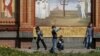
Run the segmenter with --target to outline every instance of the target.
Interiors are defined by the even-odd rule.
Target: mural
[[[14,17],[15,7],[14,8],[15,4],[15,0],[2,0],[3,4],[2,2],[2,17],[4,17],[9,18]]]
[[[61,26],[87,26],[90,21],[91,15],[90,17],[91,13],[91,2],[90,1],[92,0],[36,0],[35,3],[36,7],[35,5],[35,11],[36,9],[35,13],[35,17],[36,21],[35,19],[35,25],[44,26],[50,26],[54,25]]]

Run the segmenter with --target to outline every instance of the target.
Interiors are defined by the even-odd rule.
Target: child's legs
[[[90,45],[90,37],[88,36],[86,40],[86,48],[89,49]]]
[[[52,39],[53,45],[53,51],[57,50],[56,49],[57,42],[56,44],[57,39]]]
[[[45,49],[47,49],[47,47],[43,39],[41,39],[41,41]]]
[[[39,45],[40,39],[37,39],[36,43],[37,45],[37,49],[41,48],[40,47]]]
[[[90,36],[90,45],[91,49],[92,47],[93,42],[92,44],[93,41],[92,36]]]

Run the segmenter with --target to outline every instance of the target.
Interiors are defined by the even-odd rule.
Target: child
[[[58,50],[60,51],[64,49],[64,40],[61,38],[63,37],[62,34],[59,38],[57,45]]]
[[[51,53],[55,53],[56,52],[57,44],[57,33],[60,29],[61,31],[61,28],[57,28],[54,24],[52,27],[51,35],[52,33],[52,48],[50,50]]]
[[[86,38],[84,42],[85,42],[85,46],[87,49],[92,48],[93,42],[93,28],[92,23],[90,23],[87,29],[86,34]]]
[[[43,39],[43,34],[39,26],[38,26],[34,29],[36,29],[37,39],[36,43],[37,45],[37,49],[41,48],[40,47],[39,42],[41,41],[46,51],[47,47]]]

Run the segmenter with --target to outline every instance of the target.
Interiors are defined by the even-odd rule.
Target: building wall
[[[35,25],[35,0],[20,0],[20,32],[33,32],[33,28]],[[15,18],[5,18],[5,19],[0,17],[0,29],[3,30],[1,29],[7,30],[8,29],[12,30],[13,29],[11,28],[16,29],[16,25],[15,22],[16,22]],[[91,9],[95,9],[94,13],[95,12],[97,13],[95,14],[96,13],[92,14],[96,17],[94,18],[95,20],[95,25],[94,29],[95,27],[95,32],[100,32],[100,0],[93,0],[97,2],[95,3],[94,4],[95,7]],[[9,47],[15,47],[15,39],[17,38],[11,39],[12,38],[8,39],[9,38],[5,39],[0,39],[0,44],[4,45],[9,44]],[[20,40],[21,46],[21,48],[28,48],[32,46],[32,42],[31,44],[32,39],[31,38],[28,40],[27,41],[28,37],[27,39],[22,39]],[[99,42],[98,40],[96,43],[96,46],[98,46]],[[0,0],[0,5],[1,3],[1,1],[3,0]],[[1,4],[0,7],[1,8]],[[0,10],[1,13],[1,9]],[[5,24],[5,28],[4,26]]]
[[[8,47],[15,48],[15,39],[12,39],[6,38],[7,39],[3,38],[1,39],[0,37],[0,47]]]
[[[34,17],[35,17],[35,12],[34,11],[35,11],[34,6],[35,4],[34,4],[35,2],[34,2],[35,0],[20,0],[20,31],[32,31],[33,30],[32,28],[33,28],[34,25]],[[1,11],[2,11],[2,9],[0,9],[0,28],[4,29],[4,27],[1,27],[1,26],[4,26],[4,25],[7,26],[7,27],[5,27],[5,28],[10,28],[8,27],[9,25],[11,25],[12,29],[14,25],[16,26],[16,20],[18,20],[17,18],[14,17],[14,18],[3,18],[1,17]],[[3,2],[3,0],[0,0],[0,8],[2,8],[2,6],[3,5],[2,2]],[[17,5],[17,3],[14,4]],[[17,9],[19,9],[17,8]],[[18,13],[18,12],[17,13]],[[8,25],[8,26],[7,25]],[[15,29],[15,28],[14,29]],[[6,29],[5,29],[6,30]],[[11,30],[11,29],[10,29]],[[27,30],[26,29],[27,29]]]
[[[35,25],[34,21],[35,23],[35,0],[21,0],[21,5],[20,10],[21,10],[20,14],[21,18],[20,16],[21,21],[20,19],[21,27],[21,31],[28,31],[32,31],[32,26],[33,28]],[[92,6],[91,10],[92,8],[92,15],[93,19],[92,17],[93,23],[96,25],[94,26],[95,30],[93,31],[97,32],[100,32],[100,21],[99,23],[100,19],[99,20],[100,16],[100,9],[99,11],[100,7],[100,0],[92,0],[93,5],[92,3],[93,8]],[[31,46],[33,44],[29,44],[32,43],[30,41],[26,42],[25,41],[23,42],[22,40],[21,44],[22,46],[20,47],[25,48],[27,48]],[[99,41],[96,42],[96,47],[100,46],[99,45]],[[27,45],[26,47],[24,46]],[[26,30],[26,29],[27,29],[28,30]],[[30,30],[30,29],[31,29],[31,30]]]
[[[96,22],[97,32],[100,32],[100,1],[98,0],[96,0]]]
[[[22,31],[32,31],[32,29],[35,25],[35,0],[20,0],[20,30]],[[95,21],[96,25],[95,28],[97,29],[94,31],[100,31],[98,30],[100,26],[100,21],[99,23],[100,19],[99,20],[100,14],[99,16],[100,12],[99,10],[100,8],[99,4],[100,6],[99,2],[100,2],[99,0],[94,0],[92,0],[97,2],[95,3],[94,4],[95,7],[93,8],[97,10],[94,11],[97,13],[92,15],[97,17],[95,17],[95,19],[96,23]],[[4,19],[0,17],[0,25],[15,25],[16,20],[14,19],[16,18],[10,18]],[[0,4],[2,4],[2,0],[0,0]],[[1,8],[2,6],[3,5],[0,5]],[[1,11],[1,10],[0,8],[0,13]],[[17,4],[16,3],[16,5],[17,5]],[[26,30],[26,29],[27,29],[28,30]]]
[[[20,0],[20,25],[21,31],[28,31],[32,31],[33,29],[35,18],[35,11],[34,13],[35,10],[35,6],[34,8],[35,4],[34,5],[35,1],[34,3],[35,0]],[[26,30],[26,29],[27,29],[28,30]]]
[[[34,19],[34,9],[35,11],[34,6],[34,1],[36,0],[18,0],[20,1],[20,13],[19,16],[20,14],[20,20],[19,20],[20,22],[19,21],[20,25],[20,33],[22,34],[21,36],[27,34],[26,33],[26,32],[30,32],[29,33],[33,31],[34,21],[33,23]],[[1,17],[1,13],[2,1],[4,0],[0,0],[0,31],[2,33],[1,31],[12,31],[10,32],[15,31],[16,33],[17,27],[16,21],[19,19],[17,18],[18,17],[10,18],[3,18]],[[16,37],[0,37],[0,46],[6,46],[14,48],[16,45]],[[25,48],[29,48],[31,45],[31,41],[30,40],[26,40],[22,38],[22,40],[20,42],[20,47]],[[19,9],[19,8],[16,8],[16,10]],[[17,2],[16,5],[18,4]],[[25,34],[22,33],[24,32]],[[21,39],[20,37],[19,40]],[[15,12],[18,13],[19,12]],[[27,35],[26,37],[28,37]],[[30,37],[29,39],[31,39]]]
[[[100,13],[100,8],[99,4],[100,6],[100,1],[98,0],[96,0],[96,26],[99,27],[100,27],[100,21],[99,23]]]

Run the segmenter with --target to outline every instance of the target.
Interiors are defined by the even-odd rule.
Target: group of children
[[[56,26],[52,26],[52,32],[51,30],[52,36],[52,45],[53,43],[51,50],[53,52],[55,52],[56,46],[60,52],[62,50],[64,49],[64,40],[61,38],[64,36],[60,35],[62,36],[59,36],[58,42],[57,39],[57,31],[61,30],[59,29],[61,28],[57,29]],[[37,45],[37,49],[39,49],[40,48],[39,43],[41,41],[46,51],[47,47],[43,39],[43,33],[39,26],[38,26],[34,29],[36,29],[37,39],[36,43]]]
[[[61,38],[64,36],[60,35],[58,40],[57,37],[57,32],[62,28],[57,28],[56,26],[52,26],[52,32],[51,30],[52,36],[52,49],[51,47],[50,52],[53,52],[54,53],[57,47],[59,51],[63,50],[64,48],[64,40]],[[87,26],[86,37],[84,41],[85,46],[87,49],[92,48],[93,36],[93,29],[92,24],[89,24],[88,28]],[[37,39],[37,43],[36,41],[37,45],[37,49],[39,49],[40,48],[39,43],[41,41],[46,51],[47,47],[43,39],[43,35],[42,31],[38,25],[35,29],[36,29],[36,33],[38,38]]]

